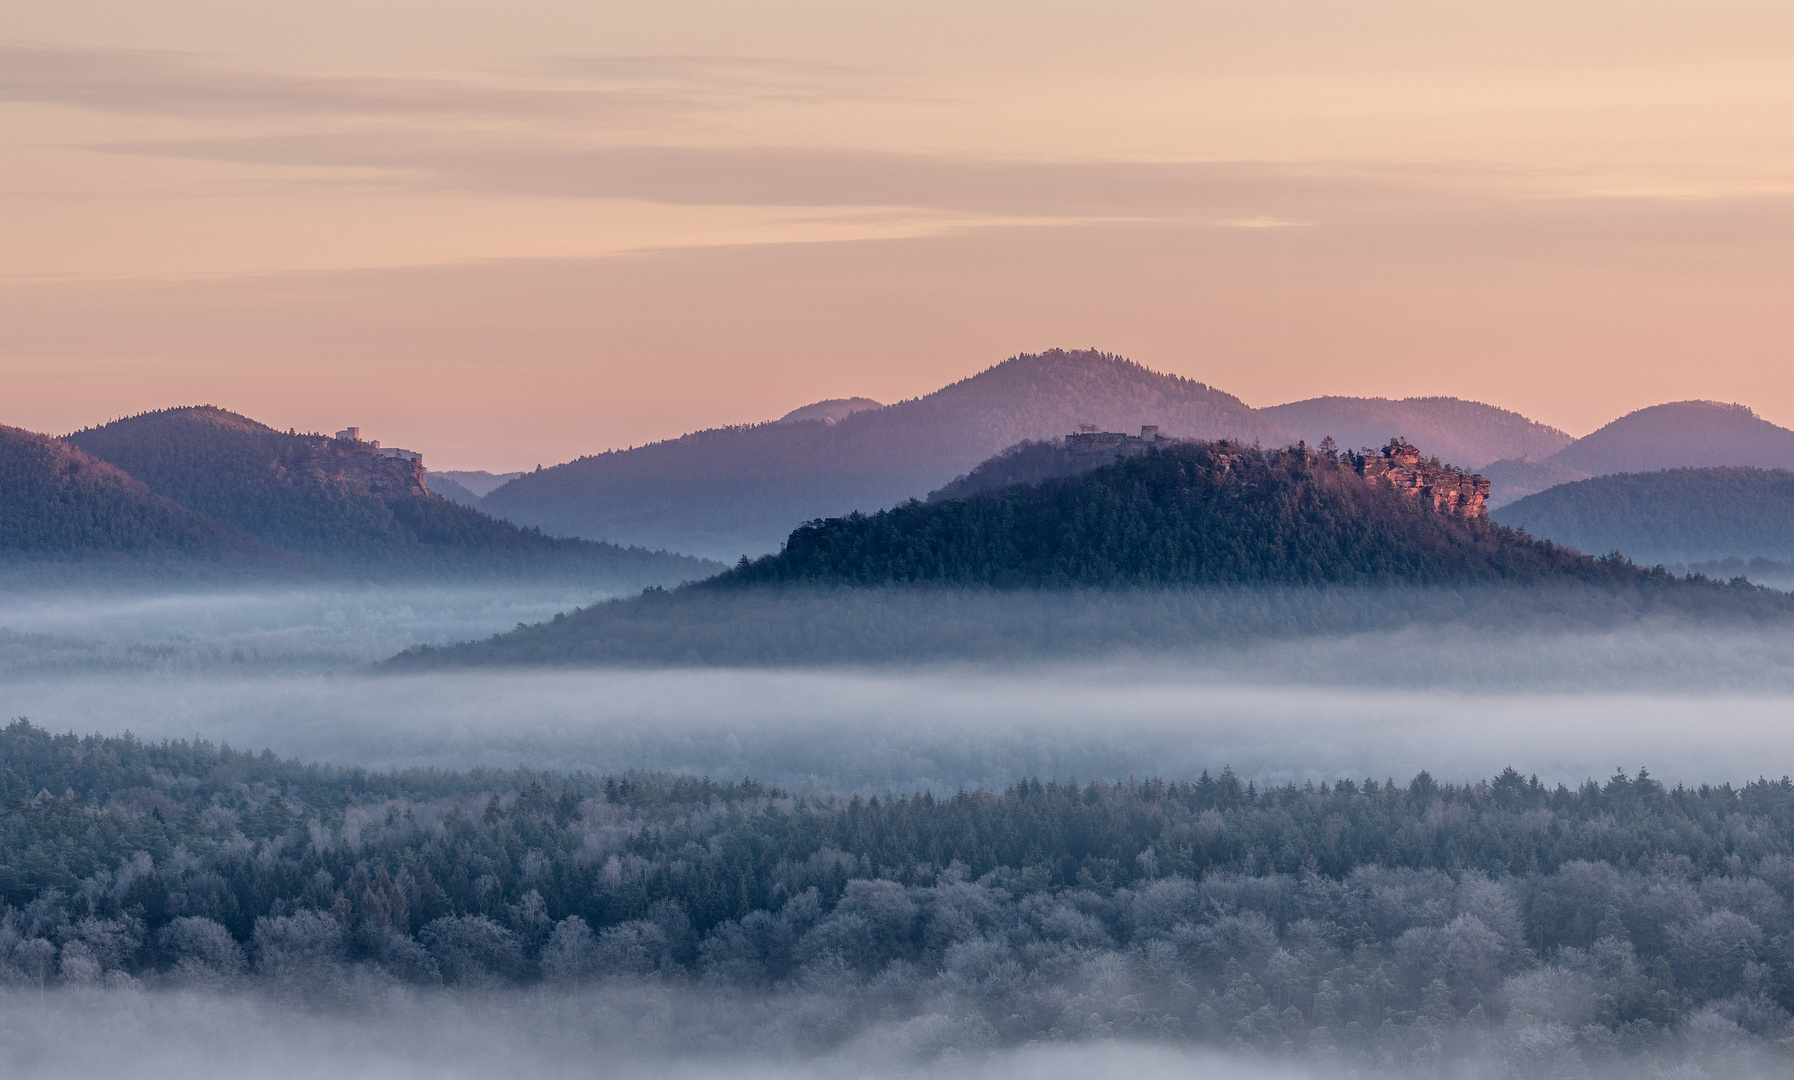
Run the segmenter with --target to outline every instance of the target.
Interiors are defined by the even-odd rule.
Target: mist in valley
[[[1429,625],[1345,634],[1217,637],[1198,646],[981,662],[732,667],[607,666],[381,672],[373,663],[405,647],[486,635],[593,599],[563,590],[434,589],[20,596],[0,601],[0,717],[25,717],[53,731],[203,739],[310,760],[371,768],[513,766],[602,773],[667,771],[862,792],[1002,788],[1022,778],[1188,778],[1226,766],[1263,783],[1432,773],[1461,781],[1490,776],[1510,765],[1567,784],[1644,763],[1672,783],[1751,779],[1794,749],[1794,735],[1781,720],[1794,702],[1794,637],[1776,627],[1629,619],[1608,627]]]
[[[401,824],[441,838],[467,822],[507,837],[526,797],[495,773],[492,786],[329,811],[287,799],[310,841],[244,838],[275,789],[251,781],[192,820],[199,832],[161,856],[134,855],[0,917],[0,1071],[23,1076],[462,1076],[491,1075],[988,1077],[999,1080],[1092,1073],[1269,1080],[1330,1076],[1777,1075],[1794,1022],[1774,1001],[1794,897],[1794,863],[1775,854],[1769,817],[1712,826],[1749,861],[1714,871],[1666,856],[1621,869],[1585,860],[1497,883],[1476,870],[1357,869],[1337,881],[1308,869],[1161,871],[1152,843],[1124,866],[1128,880],[1043,888],[1028,869],[885,868],[830,847],[779,862],[751,914],[700,929],[677,902],[648,898],[702,851],[721,852],[732,817],[723,802],[629,810],[586,785],[557,812],[576,843],[564,867],[637,906],[607,922],[545,914],[561,871],[518,841],[515,868],[444,886],[478,898],[464,915],[371,922],[365,858]],[[1772,624],[1633,618],[1600,624],[1447,621],[1337,634],[1207,636],[1198,645],[958,662],[495,668],[390,673],[376,663],[406,647],[488,635],[601,597],[565,592],[441,588],[29,595],[0,599],[0,715],[59,732],[189,740],[362,769],[545,769],[560,775],[750,778],[784,792],[748,800],[757,814],[846,813],[849,797],[1005,790],[1029,780],[1187,780],[1224,771],[1262,791],[1357,780],[1366,796],[1409,807],[1436,779],[1469,807],[1505,767],[1569,789],[1642,764],[1667,785],[1775,779],[1794,756],[1794,638]],[[102,809],[173,822],[193,781],[170,776]],[[222,873],[299,884],[254,917],[234,908]],[[1212,840],[1240,827],[1211,809],[1177,828]],[[73,796],[43,791],[14,810],[53,817]],[[1463,810],[1413,808],[1418,829],[1448,827]],[[166,901],[149,920],[129,912],[149,882]],[[1580,835],[1594,852],[1615,827],[1597,817]],[[1545,828],[1552,810],[1526,810],[1525,829]]]

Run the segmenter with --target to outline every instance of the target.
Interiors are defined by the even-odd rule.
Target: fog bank
[[[1443,779],[1484,779],[1508,765],[1568,784],[1645,764],[1669,782],[1738,780],[1793,771],[1794,636],[1778,629],[1631,620],[1611,629],[1423,626],[1388,632],[1229,640],[1173,653],[1045,662],[812,667],[483,669],[372,676],[367,665],[410,644],[483,635],[594,599],[556,589],[420,588],[194,593],[0,595],[0,719],[24,716],[54,731],[205,739],[343,765],[671,771],[863,790],[1006,786],[1018,778],[1189,778],[1226,765],[1261,781],[1410,776],[1424,767]]]
[[[236,677],[146,673],[8,679],[0,689],[0,716],[25,716],[53,730],[206,739],[313,760],[368,766],[527,766],[600,772],[669,771],[868,790],[1005,786],[1024,776],[1059,778],[1191,777],[1226,765],[1261,781],[1411,776],[1422,768],[1449,779],[1488,778],[1510,764],[1552,782],[1574,782],[1645,764],[1666,781],[1737,780],[1787,771],[1794,760],[1794,693],[1770,688],[1662,691],[1370,686],[1296,680],[1284,686],[1223,673],[1142,666],[991,671],[591,671],[446,673],[386,678],[277,674]],[[1470,658],[1439,652],[1435,665],[1468,664]]]
[[[1108,1041],[966,1053],[943,1048],[936,1024],[873,1024],[841,1051],[814,1057],[752,1031],[745,1003],[669,993],[662,988],[633,986],[614,994],[457,995],[375,991],[352,1008],[319,1010],[255,995],[133,991],[1,991],[0,1072],[34,1080],[78,1080],[107,1075],[194,1080],[218,1078],[484,1080],[496,1076],[641,1078],[645,1080],[933,1076],[1022,1080],[1061,1076],[1125,1075],[1147,1080],[1200,1075],[1218,1080],[1304,1080],[1318,1073],[1295,1063],[1231,1058],[1200,1051]]]

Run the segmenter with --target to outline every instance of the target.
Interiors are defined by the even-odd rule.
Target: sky
[[[1794,427],[1794,7],[1783,0],[1233,0],[905,3],[312,0],[304,4],[211,0],[10,0],[0,34],[0,422],[56,434],[148,409],[210,402],[301,431],[360,425],[366,437],[422,451],[433,468],[521,469],[720,424],[766,420],[821,397],[915,397],[1023,351],[1094,346],[1219,387],[1258,407],[1322,394],[1453,395],[1502,405],[1580,435],[1634,408],[1691,397],[1740,402]]]

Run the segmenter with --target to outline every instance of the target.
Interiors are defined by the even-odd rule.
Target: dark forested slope
[[[795,530],[780,553],[737,567],[716,584],[788,583],[1031,586],[1152,586],[1299,584],[1414,585],[1613,578],[1632,573],[1516,534],[1481,517],[1444,513],[1387,483],[1359,475],[1350,458],[1294,449],[1265,451],[1219,442],[1178,444],[1121,460],[1083,475],[1009,487],[984,494],[811,523]]]
[[[1621,551],[1637,562],[1677,564],[1734,558],[1794,561],[1794,471],[1733,467],[1670,470],[1609,475],[1561,485],[1521,499],[1495,512],[1498,521],[1583,551]]]
[[[1148,370],[1123,358],[1095,352],[1051,352],[1014,358],[919,399],[854,412],[836,421],[781,422],[710,430],[642,447],[596,455],[520,477],[484,497],[489,511],[557,533],[653,545],[723,557],[776,550],[793,527],[809,519],[887,507],[934,490],[998,451],[1023,440],[1055,438],[1086,424],[1128,432],[1153,423],[1172,436],[1284,442],[1293,437],[1233,397],[1197,382]]]
[[[704,575],[710,568],[699,560],[584,541],[551,538],[439,498],[426,488],[420,462],[380,456],[369,444],[276,430],[220,408],[198,407],[147,413],[70,435],[68,441],[134,475],[157,494],[277,546],[355,571],[397,575],[474,574],[569,576],[614,579],[620,584],[672,583]]]
[[[851,662],[1106,655],[1120,650],[1171,653],[1263,636],[1360,633],[1464,620],[1481,625],[1606,624],[1645,616],[1786,619],[1794,610],[1790,596],[1744,584],[1681,579],[1616,558],[1593,558],[1467,513],[1443,511],[1409,491],[1359,473],[1362,460],[1297,449],[1267,451],[1226,443],[1185,443],[1146,451],[1079,475],[806,524],[794,532],[783,550],[689,587],[594,605],[481,641],[411,650],[388,662],[396,669],[498,664]],[[998,459],[1058,460],[1050,443]],[[1440,468],[1433,479],[1475,487],[1476,478]]]
[[[1259,414],[1295,432],[1314,446],[1330,436],[1340,448],[1382,447],[1390,438],[1400,436],[1431,455],[1475,469],[1502,458],[1545,458],[1561,450],[1573,440],[1568,434],[1508,410],[1452,397],[1419,397],[1399,399],[1327,396],[1259,409]]]
[[[260,561],[275,565],[293,561],[250,537],[192,513],[172,501],[152,494],[142,481],[58,439],[0,425],[0,558],[8,561],[76,558],[105,555],[154,560],[227,560],[247,566]]]

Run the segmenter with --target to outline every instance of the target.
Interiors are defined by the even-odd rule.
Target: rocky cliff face
[[[421,457],[384,456],[378,448],[364,442],[325,438],[312,441],[306,453],[288,467],[297,476],[320,482],[346,484],[380,497],[392,497],[429,494]]]
[[[1399,439],[1392,439],[1379,454],[1367,454],[1358,469],[1366,478],[1384,478],[1398,488],[1432,504],[1437,511],[1484,518],[1492,483],[1486,478],[1423,459],[1417,448]]]

